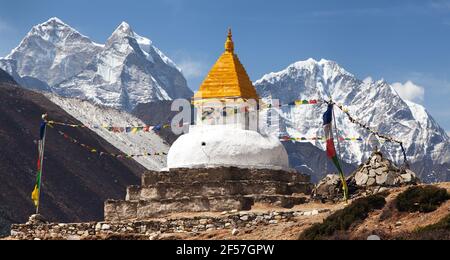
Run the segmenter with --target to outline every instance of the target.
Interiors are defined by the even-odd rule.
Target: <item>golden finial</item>
[[[228,30],[228,34],[226,43],[225,44],[225,48],[226,52],[230,52],[233,53],[234,51],[234,44],[232,38],[232,31],[230,27]]]

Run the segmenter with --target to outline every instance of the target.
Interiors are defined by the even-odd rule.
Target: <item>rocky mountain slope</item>
[[[12,76],[11,76],[6,72],[4,70],[0,69],[0,81],[4,84],[18,85],[17,84],[15,80],[14,80]]]
[[[41,211],[43,215],[55,221],[71,222],[76,221],[85,221],[103,218],[103,202],[109,198],[124,198],[126,186],[138,183],[140,174],[144,171],[143,167],[131,160],[102,157],[90,153],[83,148],[69,142],[59,135],[55,129],[48,129],[43,179]],[[36,143],[41,116],[46,111],[56,120],[79,122],[41,94],[26,90],[13,83],[10,77],[0,70],[0,146],[0,193],[0,233],[8,232],[10,223],[23,223],[35,210],[30,197],[35,182],[36,170],[37,147]],[[88,129],[68,129],[64,131],[82,142],[105,151],[115,153],[120,153],[117,149]]]
[[[404,142],[409,162],[413,165],[413,169],[426,181],[448,180],[449,174],[447,166],[450,162],[450,141],[448,136],[427,111],[423,106],[403,100],[387,82],[383,81],[360,80],[339,66],[336,62],[325,60],[317,61],[311,59],[298,62],[279,72],[267,74],[259,80],[255,82],[255,86],[262,97],[267,100],[278,98],[283,105],[298,99],[319,99],[332,100],[347,107],[352,115],[379,132],[393,137]],[[306,105],[295,107],[283,107],[279,110],[281,119],[280,129],[292,137],[308,137],[323,136],[322,123],[322,116],[326,108],[322,105]],[[357,165],[369,157],[374,148],[365,142],[345,142],[341,144],[342,155],[346,163]],[[337,125],[340,136],[349,137],[363,137],[366,141],[370,135],[358,126],[350,122],[346,115],[340,111],[336,109]],[[399,164],[403,163],[401,150],[398,145],[385,142],[380,144],[382,152]],[[302,163],[313,169],[318,162],[306,160]],[[313,142],[312,144],[320,149],[325,151],[324,142]]]
[[[179,98],[190,98],[192,94],[179,68],[148,39],[135,33],[127,23],[123,22],[108,39],[105,45],[97,44],[57,18],[52,18],[46,22],[33,27],[20,44],[7,57],[0,59],[0,66],[15,78],[18,82],[31,89],[53,92],[64,97],[87,99],[98,104],[130,111],[138,104],[159,100],[169,100]]]
[[[179,112],[171,111],[172,101],[167,101],[164,100],[160,101],[155,101],[150,103],[140,104],[130,113],[149,125],[156,125],[164,123],[170,123],[175,115],[176,116]],[[173,133],[171,129],[166,129],[162,128],[158,133],[159,136],[164,139],[167,143],[171,145],[176,141],[179,136]],[[191,116],[194,115],[194,108],[191,109]],[[194,117],[192,117],[191,119],[193,124]]]
[[[121,127],[132,126],[139,126],[148,125],[153,126],[166,121],[152,122],[144,122],[131,114],[115,109],[93,104],[88,101],[71,98],[64,98],[54,94],[45,94],[49,99],[83,124],[88,126],[90,130],[94,132],[121,151],[127,154],[160,153],[167,153],[169,149],[169,145],[165,141],[158,133],[152,131],[148,132],[126,133],[116,133],[109,131],[103,127],[104,125]],[[147,169],[152,170],[160,170],[166,167],[167,156],[162,154],[157,156],[138,157],[134,159]]]

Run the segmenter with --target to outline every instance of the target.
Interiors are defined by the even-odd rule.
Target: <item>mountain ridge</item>
[[[423,106],[402,99],[390,84],[385,81],[360,80],[343,68],[336,62],[323,59],[319,61],[310,59],[289,65],[286,69],[277,72],[273,72],[265,75],[253,83],[263,99],[278,99],[283,103],[289,103],[297,99],[330,99],[345,106],[353,116],[379,132],[393,137],[405,143],[408,160],[414,163],[421,161],[425,164],[433,166],[429,170],[445,168],[444,164],[450,164],[450,141],[447,135]],[[291,136],[314,136],[322,134],[322,115],[324,111],[323,107],[317,106],[304,106],[300,107],[288,107],[280,109],[281,123],[281,129]],[[372,148],[363,143],[347,142],[342,155],[345,162],[357,165],[370,155]],[[346,115],[336,110],[337,125],[341,136],[361,136],[365,141],[369,137],[368,133],[349,121]],[[399,164],[403,163],[401,150],[397,147],[388,143],[384,143],[381,150],[391,157],[389,158]],[[416,164],[416,168],[425,180],[433,180],[437,178],[427,176],[426,169]],[[325,149],[324,144],[320,142],[310,142],[321,150]],[[444,173],[437,179],[445,180],[449,174]]]
[[[87,37],[57,18],[52,18],[44,23],[34,26],[17,47],[13,49],[9,55],[4,58],[0,58],[0,68],[4,69],[15,78],[17,82],[32,90],[52,92],[64,97],[88,99],[95,103],[124,110],[130,111],[139,104],[162,100],[170,100],[180,98],[190,98],[193,93],[187,86],[187,82],[177,65],[153,44],[151,40],[136,34],[128,23],[122,22],[114,31],[104,45],[94,42]]]

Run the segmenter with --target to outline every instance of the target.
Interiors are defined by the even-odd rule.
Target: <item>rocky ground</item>
[[[424,227],[436,223],[450,213],[450,201],[445,202],[437,211],[429,213],[401,213],[394,209],[393,204],[396,197],[408,188],[404,187],[392,189],[390,195],[386,198],[387,202],[386,206],[381,210],[373,212],[365,221],[354,226],[344,235],[351,239],[365,239],[374,234],[378,235],[383,239],[394,239],[398,236],[411,232],[420,227]],[[331,211],[313,216],[304,216],[298,217],[295,221],[282,223],[275,225],[263,226],[246,228],[242,229],[236,234],[226,230],[204,232],[200,234],[173,234],[168,237],[172,239],[183,239],[200,240],[204,239],[247,240],[294,240],[298,239],[298,235],[313,224],[322,222],[328,216],[337,210],[345,207],[345,204],[324,204],[310,203],[298,207],[298,209],[328,209]],[[450,183],[439,183],[437,187],[446,188],[450,193]]]
[[[172,240],[296,240],[302,232],[316,223],[320,223],[326,218],[338,210],[347,206],[343,203],[329,203],[311,202],[306,204],[300,205],[288,210],[279,208],[268,207],[263,205],[256,205],[251,211],[241,212],[201,213],[179,213],[171,215],[164,219],[153,219],[148,222],[130,223],[85,223],[86,229],[81,229],[78,225],[64,227],[60,224],[52,224],[48,226],[51,230],[52,226],[60,226],[56,229],[65,229],[73,235],[65,235],[64,239],[129,239]],[[450,200],[443,204],[435,211],[430,213],[399,213],[394,206],[394,200],[401,193],[407,189],[407,187],[389,189],[390,194],[386,199],[387,203],[383,209],[374,211],[362,222],[354,224],[348,231],[330,239],[366,239],[371,235],[377,235],[382,239],[394,239],[405,238],[405,234],[412,232],[418,228],[437,223],[450,213]],[[39,237],[45,239],[59,239],[49,235],[52,231],[44,231],[45,228],[40,227]],[[435,185],[450,191],[450,183],[441,183]],[[163,232],[156,231],[159,227]],[[147,230],[141,230],[146,226]]]

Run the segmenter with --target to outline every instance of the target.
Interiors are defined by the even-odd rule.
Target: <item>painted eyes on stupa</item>
[[[212,108],[204,108],[202,114],[202,120],[217,118],[221,116],[221,117],[225,117],[235,115],[239,113],[239,109],[234,107],[224,107],[220,109]],[[249,112],[249,108],[248,107],[244,107],[243,110],[243,112]]]

